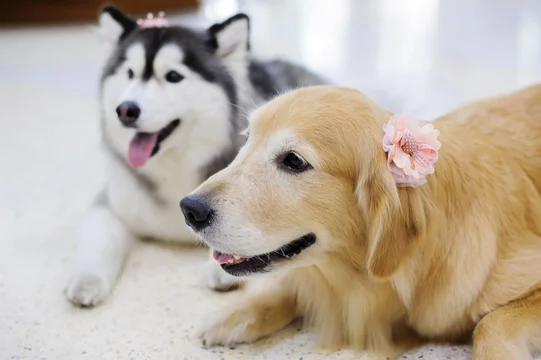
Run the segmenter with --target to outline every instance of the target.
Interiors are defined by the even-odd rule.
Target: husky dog
[[[107,185],[78,228],[75,268],[65,290],[66,297],[76,305],[93,306],[104,300],[116,283],[131,244],[136,238],[150,238],[187,243],[195,241],[192,233],[181,218],[179,201],[210,176],[228,165],[244,142],[240,133],[247,125],[242,109],[251,108],[287,89],[324,83],[321,78],[299,66],[278,60],[265,62],[252,59],[250,53],[248,15],[238,14],[203,31],[165,24],[162,17],[137,22],[114,7],[106,6],[100,14],[100,30],[112,44],[112,51],[103,73],[101,83],[101,105],[103,141],[108,163]],[[223,272],[214,260],[207,264],[205,279],[209,288],[225,290],[237,284],[237,280]]]

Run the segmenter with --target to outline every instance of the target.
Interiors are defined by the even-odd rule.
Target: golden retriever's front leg
[[[199,336],[202,340],[204,346],[224,345],[229,346],[240,343],[252,342],[262,337],[267,336],[279,330],[289,324],[296,315],[296,306],[293,294],[289,293],[286,289],[269,284],[268,288],[251,293],[250,287],[242,294],[245,298],[206,317],[199,331]]]
[[[473,360],[528,360],[532,359],[534,353],[539,353],[541,350],[541,290],[540,290],[523,299],[515,301],[495,310],[484,317],[477,326],[474,333],[474,339]]]

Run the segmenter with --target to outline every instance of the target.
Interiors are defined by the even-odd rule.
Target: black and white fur
[[[112,52],[104,69],[101,86],[101,103],[103,142],[107,156],[108,174],[106,186],[78,228],[75,268],[65,289],[66,296],[72,303],[83,306],[97,305],[105,299],[115,285],[131,245],[137,238],[150,238],[168,241],[189,243],[195,241],[179,210],[179,201],[210,176],[228,165],[243,142],[240,132],[246,125],[243,109],[249,109],[277,94],[293,88],[323,83],[322,79],[299,66],[282,61],[259,62],[251,58],[249,39],[249,18],[239,13],[222,23],[214,25],[206,31],[199,31],[179,26],[156,28],[140,28],[135,21],[114,7],[103,8],[100,18],[100,31],[112,45]],[[128,144],[137,132],[156,132],[170,124],[176,118],[181,123],[158,147],[143,167],[131,168],[127,161]],[[207,263],[206,276],[208,286],[215,289],[226,289],[236,284],[236,280],[225,273],[215,261]],[[126,100],[136,103],[141,111],[137,121],[128,127],[120,123],[116,108]],[[166,76],[171,70],[182,76],[180,81],[173,83],[167,81]]]

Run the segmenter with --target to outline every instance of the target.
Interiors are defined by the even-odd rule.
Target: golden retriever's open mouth
[[[285,245],[274,251],[256,256],[240,256],[224,253],[214,250],[213,255],[215,259],[227,273],[235,276],[239,276],[255,272],[261,272],[274,262],[286,259],[289,259],[299,254],[304,250],[314,244],[316,240],[316,236],[314,234],[310,233]]]

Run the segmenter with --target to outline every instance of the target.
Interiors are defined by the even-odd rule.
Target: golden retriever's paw
[[[224,346],[230,347],[238,344],[252,342],[262,336],[255,331],[257,319],[253,316],[251,316],[249,311],[236,310],[234,311],[226,311],[222,310],[217,312],[209,314],[203,321],[197,333],[198,337],[201,339],[203,347]]]

